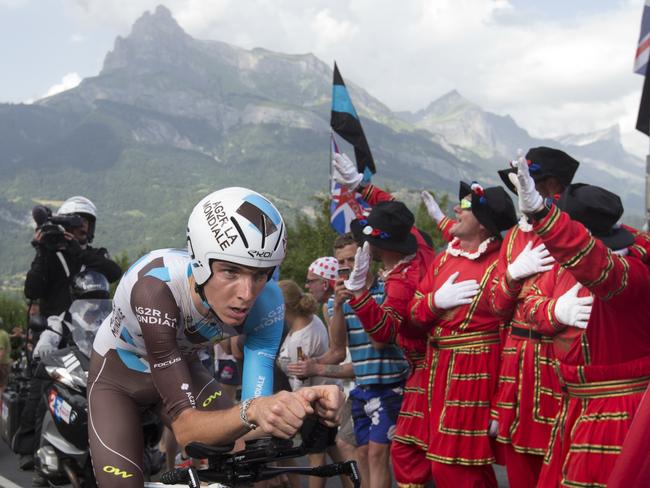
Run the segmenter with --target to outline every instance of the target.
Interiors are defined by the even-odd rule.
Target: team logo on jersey
[[[113,306],[112,314],[110,322],[110,329],[114,337],[118,337],[120,333],[121,324],[123,319],[125,318],[125,314],[121,310],[119,307]]]
[[[126,471],[121,470],[121,469],[110,465],[106,465],[101,469],[105,472],[116,476],[120,476],[124,479],[129,478],[133,476],[133,474],[129,473]]]
[[[206,408],[207,407],[217,398],[221,396],[221,391],[216,391],[202,402],[202,407]]]
[[[154,365],[154,369],[161,368],[165,368],[170,366],[180,361],[181,361],[181,357],[177,355],[177,357],[171,359],[160,363],[155,363]]]

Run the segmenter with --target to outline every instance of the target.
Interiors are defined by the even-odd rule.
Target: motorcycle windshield
[[[103,321],[111,312],[112,308],[112,304],[111,300],[105,299],[86,299],[74,301],[70,307],[69,311],[71,318],[71,324],[70,328],[74,342],[82,353],[87,357],[90,358],[93,343],[96,333]]]

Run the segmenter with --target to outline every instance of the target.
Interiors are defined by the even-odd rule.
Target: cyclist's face
[[[212,277],[204,284],[204,292],[208,302],[221,320],[228,325],[234,326],[242,324],[250,311],[257,297],[265,286],[272,268],[253,268],[222,261],[213,261],[212,266]]]

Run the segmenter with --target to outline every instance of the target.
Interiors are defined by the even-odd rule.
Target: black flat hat
[[[597,186],[580,183],[576,183],[568,186],[562,194],[557,204],[559,208],[569,214],[572,219],[581,223],[590,231],[592,235],[600,240],[608,247],[613,250],[623,249],[633,244],[634,240],[634,235],[625,229],[615,226],[623,214],[624,209],[619,196],[607,190]]]
[[[531,176],[535,182],[537,182],[552,176],[557,178],[565,187],[570,184],[579,166],[579,162],[563,151],[548,147],[540,146],[529,150],[525,157],[531,163],[529,167]],[[516,194],[516,189],[510,180],[508,175],[512,173],[516,174],[516,168],[510,168],[497,171],[499,176],[510,191]]]
[[[502,187],[490,187],[476,191],[472,191],[471,185],[461,181],[459,191],[459,201],[471,194],[472,212],[478,221],[493,235],[499,236],[501,231],[505,231],[515,225],[517,222],[516,212],[511,198]]]
[[[351,222],[350,228],[355,240],[362,242],[366,241],[379,248],[406,254],[414,254],[417,249],[417,241],[411,230],[414,224],[414,217],[412,213],[401,201],[388,201],[375,204],[367,218],[362,220],[356,219]]]

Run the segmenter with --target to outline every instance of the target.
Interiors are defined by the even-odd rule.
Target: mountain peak
[[[592,144],[597,142],[606,141],[620,144],[620,127],[617,123],[609,127],[588,133],[576,134],[571,134],[559,137],[557,139],[566,145],[581,146]]]
[[[155,59],[171,65],[180,62],[184,59],[184,46],[193,40],[180,26],[173,17],[171,11],[163,5],[159,5],[152,13],[146,12],[136,20],[128,37],[124,38],[120,36],[116,38],[113,50],[107,53],[102,70],[102,74],[112,71],[123,69],[129,66],[142,66],[143,61]]]
[[[155,38],[161,36],[167,37],[186,36],[186,34],[173,17],[171,11],[163,5],[159,5],[153,13],[147,12],[137,19],[133,26],[130,37],[141,38]]]
[[[465,98],[455,89],[453,89],[430,103],[425,109],[416,112],[416,117],[424,117],[430,115],[435,115],[439,116],[456,112],[460,109],[474,108],[478,108],[476,105]]]

